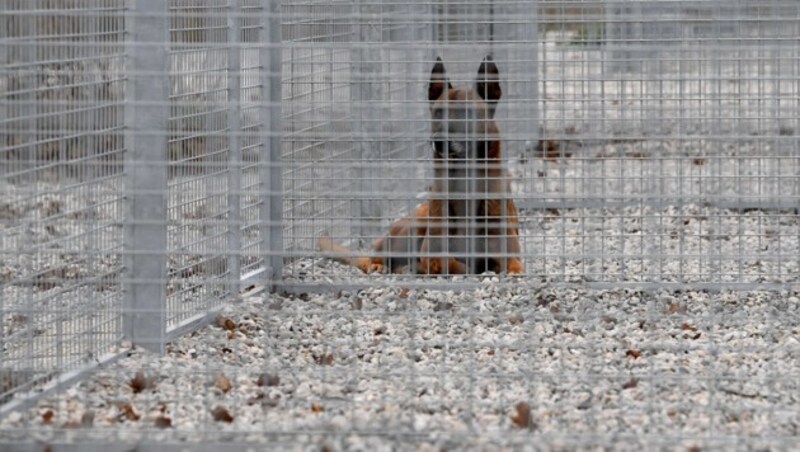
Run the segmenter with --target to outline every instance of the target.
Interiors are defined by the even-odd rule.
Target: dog
[[[498,67],[488,55],[480,65],[473,87],[454,88],[448,79],[443,61],[438,56],[432,70],[428,88],[428,98],[431,117],[431,139],[433,155],[434,178],[427,201],[416,206],[411,214],[395,221],[390,227],[388,233],[373,242],[371,255],[357,255],[351,250],[336,243],[327,235],[319,236],[318,248],[336,261],[359,268],[364,273],[378,272],[432,274],[479,274],[489,270],[498,273],[519,274],[524,272],[524,265],[520,257],[518,211],[509,194],[510,184],[502,164],[502,147],[499,128],[493,117],[502,93]]]

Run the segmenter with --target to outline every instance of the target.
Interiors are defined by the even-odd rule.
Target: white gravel
[[[40,401],[34,408],[7,416],[0,424],[0,440],[72,441],[89,439],[264,442],[285,441],[300,448],[371,450],[375,447],[432,450],[471,446],[489,449],[524,444],[550,447],[603,446],[632,450],[663,445],[673,449],[705,446],[744,449],[765,446],[789,448],[800,432],[800,384],[796,379],[800,366],[800,301],[791,293],[740,293],[597,291],[502,285],[489,276],[473,280],[482,284],[475,291],[449,292],[411,289],[374,289],[330,295],[254,296],[226,308],[218,323],[172,342],[163,358],[136,349],[126,358],[56,396]],[[520,401],[530,406],[530,427],[520,428],[513,421]],[[155,383],[135,394],[129,382],[139,370]],[[224,407],[234,420],[230,423],[213,420],[216,407]],[[170,427],[156,428],[158,418],[169,419]],[[260,386],[257,379],[266,373],[266,385]]]

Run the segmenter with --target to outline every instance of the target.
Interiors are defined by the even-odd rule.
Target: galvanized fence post
[[[127,99],[125,104],[126,140],[126,184],[127,214],[123,254],[125,262],[123,325],[124,337],[136,345],[158,353],[165,352],[166,325],[167,189],[167,123],[168,119],[169,27],[167,3],[160,0],[135,0],[128,9],[129,39],[127,43],[128,73]]]
[[[10,120],[8,102],[11,98],[8,94],[11,75],[9,72],[4,75],[6,85],[3,90],[3,94],[0,98],[0,149],[10,148],[12,144],[11,139]],[[11,18],[6,15],[7,11],[7,2],[0,2],[0,65],[6,65],[10,63],[9,52],[10,41],[8,32],[10,25]],[[8,163],[0,162],[0,177],[2,179],[9,170]],[[0,156],[0,160],[5,159],[10,159],[8,155],[2,155],[8,152],[6,149]],[[0,297],[2,297],[2,291],[0,291]],[[2,332],[0,332],[0,338],[2,338]]]
[[[242,249],[241,230],[241,203],[240,199],[242,168],[241,141],[241,78],[242,74],[241,59],[241,0],[231,0],[228,9],[228,134],[228,214],[228,268],[229,290],[232,296],[238,295],[241,281],[241,253]]]
[[[263,195],[260,211],[260,223],[261,253],[264,257],[265,273],[265,287],[271,290],[283,274],[283,201],[281,133],[281,31],[280,2],[269,0],[262,0],[260,52],[261,77],[261,130],[264,146],[263,160],[260,166],[260,181]]]
[[[355,47],[352,53],[352,62],[351,69],[352,77],[351,100],[354,111],[354,175],[356,195],[351,203],[351,216],[355,222],[351,227],[351,238],[368,238],[378,232],[382,204],[375,199],[367,198],[377,191],[381,191],[383,187],[375,187],[375,183],[382,184],[381,178],[377,177],[374,167],[365,168],[364,164],[375,164],[382,154],[383,141],[372,142],[371,138],[378,137],[382,129],[381,110],[375,101],[382,98],[382,91],[379,78],[382,60],[379,48],[375,44],[382,42],[382,32],[374,24],[380,16],[381,6],[377,3],[354,3],[354,21],[357,31]]]

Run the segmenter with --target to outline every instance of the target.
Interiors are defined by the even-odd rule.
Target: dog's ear
[[[444,65],[440,57],[437,57],[436,62],[432,70],[428,90],[428,96],[429,102],[433,102],[440,98],[445,91],[451,89],[452,86],[447,78]]]
[[[488,104],[490,116],[493,116],[498,102],[502,95],[499,79],[499,71],[497,67],[490,56],[486,56],[479,67],[475,85],[475,92]]]

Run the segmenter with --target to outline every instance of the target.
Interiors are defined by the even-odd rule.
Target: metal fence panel
[[[284,89],[297,90],[305,83],[327,93],[350,91],[349,103],[330,96],[312,99],[290,94],[289,109],[307,106],[303,111],[332,111],[315,119],[286,115],[287,145],[310,144],[285,151],[287,257],[294,260],[285,273],[287,287],[322,287],[334,280],[339,285],[424,284],[418,275],[367,276],[330,264],[329,252],[314,260],[317,238],[326,234],[351,247],[353,256],[380,255],[369,248],[397,218],[413,210],[431,181],[430,122],[425,90],[435,54],[443,57],[453,84],[470,85],[483,55],[492,54],[500,69],[503,96],[496,111],[513,197],[520,211],[520,240],[526,276],[539,281],[596,286],[757,288],[767,284],[795,283],[797,242],[793,216],[796,203],[797,43],[796,5],[786,2],[650,2],[498,2],[457,3],[357,4],[352,15],[326,10],[318,23],[336,27],[337,17],[355,17],[351,35],[301,27],[305,14],[287,26],[313,35],[284,35],[288,48],[309,47],[333,55],[350,49],[351,63],[326,70],[294,60],[285,61]],[[396,32],[397,23],[422,32],[423,41],[405,40]],[[345,120],[338,134],[318,131],[332,127],[333,118]],[[313,157],[302,152],[317,148]]]
[[[0,302],[0,402],[7,402],[14,393],[31,390],[61,374],[87,365],[116,349],[121,338],[122,288],[119,281],[123,266],[119,255],[123,241],[122,221],[125,216],[122,167],[123,144],[124,40],[123,2],[110,0],[61,2],[47,0],[11,1],[1,2],[0,45],[0,101],[2,105],[0,155]]]
[[[794,0],[484,0],[169,0],[0,0],[0,424],[1,450],[325,449],[632,449],[792,449],[800,437],[798,358],[800,225],[797,212],[800,114],[800,6]],[[391,255],[369,247],[408,214],[409,233],[391,243]],[[453,258],[443,275],[425,275],[425,264],[438,253]],[[371,273],[334,261],[370,257]],[[328,235],[345,249],[319,250]],[[503,173],[487,160],[500,150]],[[441,205],[444,227],[431,220]],[[456,89],[444,92],[443,75]]]

